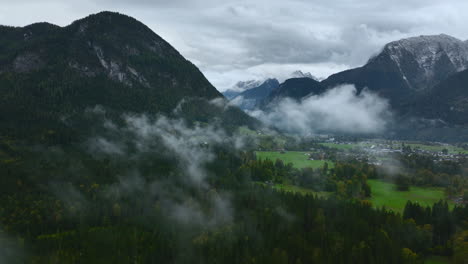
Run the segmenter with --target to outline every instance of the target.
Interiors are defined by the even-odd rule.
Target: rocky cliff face
[[[437,83],[445,79],[454,73],[462,71],[468,68],[468,45],[462,41],[447,35],[442,34],[435,36],[423,36],[404,39],[387,44],[379,55],[371,59],[368,64],[378,64],[382,61],[389,61],[382,58],[383,57],[388,58],[395,65],[409,89],[418,91],[432,88]]]

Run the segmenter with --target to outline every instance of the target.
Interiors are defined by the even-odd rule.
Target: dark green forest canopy
[[[255,157],[247,152],[234,152],[221,146],[209,150],[216,154],[216,158],[206,164],[204,187],[187,181],[190,173],[172,155],[160,155],[160,149],[138,154],[138,159],[131,155],[120,156],[103,153],[90,154],[86,151],[50,149],[38,160],[37,153],[31,153],[32,160],[23,160],[21,164],[11,165],[1,172],[3,176],[0,215],[3,228],[9,235],[8,245],[31,263],[72,263],[79,260],[88,263],[129,263],[137,259],[137,263],[345,263],[351,261],[357,263],[420,263],[424,256],[432,254],[450,255],[453,251],[449,240],[457,231],[466,229],[467,207],[457,207],[450,212],[446,203],[440,202],[431,208],[423,208],[410,202],[405,209],[403,216],[384,209],[375,210],[367,201],[334,197],[322,199],[309,195],[280,192],[251,183],[258,173],[278,175],[288,167],[277,163],[255,165]]]

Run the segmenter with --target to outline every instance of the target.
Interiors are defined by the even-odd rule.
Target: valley
[[[215,11],[203,3],[169,2],[159,7],[168,12],[164,15],[149,7],[161,3],[145,1],[131,6],[145,9],[148,26],[135,18],[117,12],[101,11],[61,26],[44,22],[18,26],[0,26],[0,264],[73,264],[77,263],[260,264],[352,263],[381,264],[465,263],[468,255],[468,153],[467,92],[468,42],[445,34],[409,37],[396,29],[378,41],[381,49],[373,55],[363,51],[371,41],[360,39],[348,41],[353,35],[379,36],[361,22],[358,33],[351,28],[340,28],[346,35],[333,36],[331,27],[324,27],[320,37],[313,36],[315,31],[282,16],[305,10],[280,8],[282,15],[256,20],[264,13],[250,5],[218,5]],[[299,69],[308,66],[327,67],[336,71],[325,78]],[[191,17],[181,12],[179,5],[198,16],[194,24],[175,22]],[[211,30],[213,26],[225,27],[221,31]],[[178,33],[169,29],[182,25]]]
[[[294,168],[301,169],[305,168],[318,169],[323,169],[324,164],[327,163],[327,167],[331,169],[335,166],[333,160],[326,160],[320,159],[327,155],[319,147],[321,146],[347,153],[355,158],[368,160],[372,164],[380,166],[387,161],[392,159],[392,153],[402,153],[405,149],[412,148],[414,153],[432,155],[436,155],[439,162],[444,161],[455,161],[461,158],[466,158],[468,151],[463,147],[446,144],[436,143],[421,143],[398,141],[365,140],[360,142],[318,143],[319,148],[316,149],[312,148],[308,151],[257,151],[256,155],[258,159],[281,160],[286,164],[291,163]],[[415,202],[425,206],[431,206],[440,200],[447,200],[451,209],[459,200],[455,197],[447,197],[444,187],[437,187],[411,186],[409,190],[405,191],[398,191],[397,186],[392,181],[380,179],[369,179],[368,182],[372,191],[371,201],[373,206],[377,208],[385,207],[391,210],[402,213],[407,201]],[[332,194],[332,192],[318,192],[299,186],[278,184],[273,186],[275,189],[313,195],[327,196]],[[362,152],[367,154],[358,154]],[[348,155],[346,158],[350,159]]]

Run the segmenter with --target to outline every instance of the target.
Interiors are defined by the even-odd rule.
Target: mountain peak
[[[277,102],[285,98],[289,98],[297,100],[300,100],[306,96],[311,95],[315,95],[320,94],[325,91],[325,87],[319,82],[314,79],[306,77],[300,78],[292,78],[287,80],[283,83],[276,89],[271,92],[268,97],[267,97],[262,101],[261,106],[263,108],[269,108],[271,103],[273,105]]]
[[[291,78],[308,78],[316,80],[318,80],[319,79],[314,76],[309,72],[303,72],[300,70],[296,70],[298,71],[294,71],[291,75]]]
[[[227,97],[230,96],[231,102],[235,105],[239,107],[244,110],[252,110],[258,107],[259,103],[263,100],[279,87],[279,80],[272,78],[268,78],[257,86],[243,91],[234,95],[233,94],[225,93],[223,94]]]
[[[384,72],[391,72],[401,80],[401,86],[411,91],[421,91],[432,88],[438,83],[454,73],[462,71],[468,68],[468,45],[464,42],[454,37],[444,34],[438,35],[425,35],[407,38],[391,42],[385,45],[381,53],[376,56],[371,58],[364,68],[378,70]]]
[[[448,58],[456,71],[462,71],[468,67],[468,46],[466,46],[464,42],[454,37],[444,34],[438,35],[426,35],[408,38],[392,42],[386,45],[383,52],[388,53],[392,59],[399,65],[404,56],[412,55],[420,68],[426,71],[426,74],[430,75],[433,74],[434,68],[438,62],[442,59]]]
[[[135,19],[129,16],[117,12],[107,11],[102,11],[97,13],[89,15],[88,16],[78,20],[75,21],[71,24],[83,22],[92,21],[110,22],[115,19],[118,20],[120,19],[127,20],[127,22],[135,22],[141,24],[143,24],[142,23]]]
[[[455,37],[451,36],[447,34],[441,33],[442,34],[432,35],[423,35],[405,38],[398,40],[390,42],[389,44],[401,42],[411,42],[415,43],[420,42],[460,42],[461,40]]]
[[[245,81],[238,81],[230,90],[241,92],[257,87],[262,84],[263,81],[259,80],[249,80]]]
[[[152,36],[156,35],[153,31],[144,24],[136,19],[132,17],[122,14],[116,12],[105,11],[90,15],[86,17],[75,21],[67,27],[80,33],[85,33],[89,29],[96,33],[101,34],[121,33],[122,32],[131,30],[135,32],[135,34],[146,35]],[[126,37],[124,36],[118,36],[121,37]]]

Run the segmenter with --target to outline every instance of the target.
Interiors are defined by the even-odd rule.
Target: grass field
[[[441,199],[445,199],[443,188],[437,188],[431,187],[425,188],[412,186],[409,191],[402,192],[395,189],[395,184],[386,182],[379,180],[367,180],[372,190],[372,196],[371,200],[374,207],[379,208],[385,206],[387,209],[402,213],[403,210],[408,200],[413,202],[417,202],[421,205],[426,206],[431,206]],[[271,187],[277,190],[298,193],[305,195],[311,194],[326,198],[332,194],[331,192],[317,192],[307,188],[285,184],[276,184]],[[448,263],[446,262],[435,262],[440,260],[436,258],[431,262],[426,263]],[[450,209],[454,206],[453,202],[449,201]],[[265,183],[258,183],[263,185]]]
[[[397,191],[395,185],[395,184],[379,180],[367,180],[372,190],[372,196],[371,200],[374,207],[380,207],[384,206],[388,209],[398,212],[402,212],[408,200],[415,202],[417,202],[423,206],[431,206],[441,199],[445,199],[444,188],[426,187],[419,187],[411,186],[409,191]],[[283,153],[271,151],[257,151],[256,154],[258,159],[269,159],[273,161],[280,158],[285,163],[292,163],[295,168],[303,168],[307,167],[318,168],[322,167],[326,161],[316,160],[308,160],[307,152],[295,151],[290,151]],[[315,194],[324,197],[330,195],[330,193],[322,192],[315,192],[309,189],[291,185],[283,184],[277,184],[272,187],[281,190],[289,191],[304,194]],[[449,206],[453,209],[453,202],[449,201]],[[334,166],[332,162],[328,162],[330,168]]]
[[[315,168],[320,168],[326,163],[324,162],[328,162],[329,169],[333,167],[333,163],[331,161],[315,160],[308,160],[308,156],[306,152],[294,151],[288,151],[284,153],[281,153],[277,151],[257,151],[256,154],[258,159],[269,159],[274,162],[278,159],[282,160],[285,164],[292,163],[294,167],[299,168],[304,168],[308,167]]]
[[[368,180],[369,185],[371,186],[372,194],[372,198],[371,200],[375,208],[384,206],[389,209],[391,209],[398,212],[402,212],[407,201],[410,200],[424,206],[431,206],[437,202],[441,199],[445,199],[444,191],[443,188],[437,188],[433,187],[429,188],[426,188],[411,186],[409,191],[396,191],[395,184],[377,180]],[[449,205],[453,208],[453,203],[449,200]]]
[[[408,200],[419,203],[424,206],[431,206],[440,200],[445,198],[444,193],[442,188],[431,188],[411,187],[410,191],[404,192],[397,191],[394,184],[385,182],[380,180],[367,180],[372,189],[372,196],[371,200],[374,207],[379,208],[384,206],[388,209],[402,213],[403,210]],[[317,192],[310,189],[292,185],[284,184],[276,184],[271,187],[277,190],[298,193],[305,195],[311,194],[326,198],[332,194],[331,192]],[[453,203],[449,201],[450,208],[453,208]],[[431,263],[445,263],[447,262],[428,262]],[[436,261],[440,259],[433,259]]]

